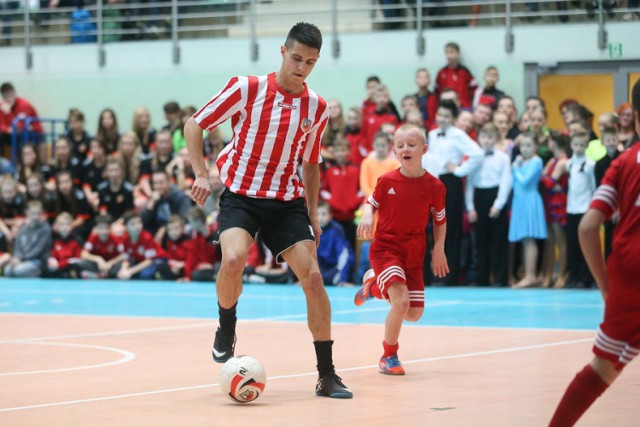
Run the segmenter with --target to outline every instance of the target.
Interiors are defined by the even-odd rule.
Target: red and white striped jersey
[[[297,174],[300,159],[316,164],[321,162],[320,143],[329,115],[329,109],[325,100],[306,86],[303,92],[296,95],[288,94],[278,86],[274,73],[263,76],[233,77],[224,88],[193,116],[202,129],[211,130],[231,117],[233,137],[219,155],[216,163],[220,171],[221,180],[229,190],[237,194],[251,197],[275,199],[287,201],[303,197],[303,186]]]

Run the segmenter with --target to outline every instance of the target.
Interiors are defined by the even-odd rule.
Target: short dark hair
[[[136,212],[132,210],[128,210],[130,211],[125,212],[122,218],[123,218],[123,222],[125,226],[132,220],[137,218],[141,220],[141,215]]]
[[[447,48],[451,48],[455,50],[455,51],[459,53],[460,52],[460,48],[458,44],[454,42],[450,42],[445,45],[445,49]]]
[[[501,139],[500,138],[500,134],[496,126],[489,122],[489,123],[484,124],[480,129],[478,135],[483,134],[492,136],[497,140]]]
[[[303,22],[299,22],[292,27],[289,32],[286,39],[285,44],[286,48],[291,48],[295,42],[298,42],[312,48],[321,50],[322,44],[322,35],[319,29],[314,24]]]
[[[100,214],[102,215],[98,215],[95,219],[95,226],[103,225],[111,226],[112,221],[112,217],[108,214]]]
[[[188,220],[197,221],[195,220],[202,222],[202,223],[206,223],[206,215],[205,211],[201,208],[196,206],[190,209],[187,214],[187,218]]]
[[[367,84],[371,82],[381,83],[381,81],[379,77],[375,75],[370,75],[366,80],[366,82]]]
[[[555,131],[550,132],[550,139],[554,141],[559,149],[568,154],[570,151],[570,140],[569,136],[561,132]]]
[[[458,117],[459,111],[457,106],[453,101],[449,100],[444,100],[439,102],[438,108],[442,108],[446,109],[450,111],[454,119]]]
[[[320,199],[319,201],[318,199],[318,203],[317,207],[320,208],[327,208],[331,213],[331,207],[329,203],[325,200],[324,199]]]
[[[164,104],[163,109],[166,114],[173,114],[180,113],[181,110],[178,103],[174,101],[171,101]]]
[[[175,215],[171,215],[167,222],[167,224],[178,223],[184,226],[185,225],[184,220],[179,214],[173,214]]]
[[[526,131],[518,135],[517,139],[516,137],[516,142],[519,146],[520,141],[523,139],[529,139],[533,140],[534,144],[538,146],[539,142],[538,138],[536,134],[530,131]]]
[[[601,133],[601,140],[606,134],[610,135],[617,136],[617,132],[616,128],[612,127],[604,127]]]
[[[15,92],[15,89],[13,85],[9,82],[5,82],[1,85],[0,86],[0,93],[4,95],[5,93],[10,92]]]
[[[640,79],[638,79],[634,85],[632,90],[632,94],[631,98],[633,107],[636,112],[640,112]]]

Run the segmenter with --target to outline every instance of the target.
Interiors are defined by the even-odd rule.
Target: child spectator
[[[477,88],[474,95],[473,102],[473,106],[474,110],[479,104],[486,104],[491,105],[492,109],[496,109],[499,101],[506,94],[495,87],[499,79],[499,73],[497,67],[493,66],[489,66],[485,71],[483,78],[484,80],[484,86]]]
[[[473,111],[473,126],[477,133],[485,124],[492,122],[493,111],[493,107],[489,104],[484,103],[480,103]]]
[[[72,145],[72,156],[78,159],[80,163],[85,161],[89,152],[91,137],[85,130],[85,116],[78,108],[73,108],[69,110],[67,122],[68,130],[66,136]]]
[[[390,156],[391,146],[391,140],[386,133],[379,132],[375,137],[373,146],[374,150],[373,153],[363,160],[360,170],[360,179],[359,177],[360,189],[363,194],[363,199],[366,200],[372,194],[379,177],[398,168],[400,165],[399,161],[394,157]]]
[[[369,153],[369,151],[366,138],[362,132],[362,113],[356,106],[349,109],[347,115],[347,119],[344,136],[349,142],[350,148],[349,162],[356,166],[360,166],[363,160]]]
[[[167,256],[167,262],[170,270],[173,276],[171,280],[183,280],[185,277],[185,266],[188,255],[191,248],[190,241],[185,234],[185,224],[182,216],[178,215],[172,215],[167,222],[166,227],[166,232],[162,240],[162,246]]]
[[[212,243],[218,240],[217,229],[217,225],[207,225],[205,212],[202,208],[194,207],[187,213],[187,220],[191,230],[190,247],[185,264],[185,277],[194,281],[214,281],[221,257],[220,246]]]
[[[531,122],[530,125],[530,131],[535,134],[538,146],[538,155],[542,160],[544,165],[554,156],[549,148],[548,140],[550,132],[546,125],[547,119],[547,114],[545,110],[541,108],[536,108],[531,112],[529,113]]]
[[[100,113],[98,123],[98,129],[95,137],[102,143],[105,148],[107,155],[110,155],[116,151],[120,137],[116,115],[112,109],[106,108]]]
[[[96,218],[94,231],[89,237],[85,243],[81,255],[82,263],[84,272],[83,277],[115,277],[116,273],[115,267],[120,263],[126,259],[126,255],[119,253],[118,248],[120,242],[118,238],[111,233],[111,228],[112,218],[108,215],[100,215]],[[89,271],[94,274],[88,274]]]
[[[42,204],[45,216],[51,225],[55,219],[57,214],[56,205],[56,193],[48,190],[45,186],[41,176],[38,174],[34,174],[29,177],[26,182],[26,191],[24,195],[24,198],[26,202],[33,200],[39,200]]]
[[[532,133],[528,132],[520,135],[517,142],[521,153],[516,157],[512,167],[513,181],[513,195],[511,217],[509,228],[509,242],[516,242],[522,241],[525,275],[514,287],[519,288],[531,287],[536,285],[536,269],[538,257],[538,250],[536,239],[547,239],[547,234],[543,203],[538,187],[543,168],[542,160],[537,155],[537,145],[536,136]]]
[[[125,212],[129,211],[134,209],[133,194],[133,186],[128,182],[124,180],[124,168],[120,159],[111,159],[107,162],[106,171],[107,180],[102,183],[98,186],[99,204],[99,213],[108,213],[116,221],[122,218]]]
[[[515,146],[513,140],[508,137],[510,128],[511,127],[508,116],[504,112],[496,111],[493,115],[493,119],[492,123],[497,129],[499,133],[500,138],[497,144],[496,143],[496,148],[506,153],[511,157],[512,151]]]
[[[7,241],[12,242],[17,234],[24,217],[24,198],[18,191],[17,183],[9,174],[0,180],[0,233],[6,237]]]
[[[79,160],[72,156],[72,148],[71,141],[65,137],[58,137],[55,142],[54,147],[54,158],[50,165],[43,167],[42,172],[47,188],[53,191],[56,189],[56,178],[59,172],[67,171],[71,174],[74,184],[80,185],[81,169],[81,165]]]
[[[155,148],[156,130],[151,125],[150,111],[145,107],[139,107],[134,110],[133,117],[132,130],[139,139],[142,151],[146,155],[150,154]]]
[[[370,115],[364,118],[362,126],[362,131],[366,141],[367,150],[369,153],[372,149],[373,138],[380,129],[383,124],[390,123],[396,126],[399,124],[399,120],[390,107],[390,99],[387,89],[383,86],[378,86],[373,95],[373,100],[375,103],[376,108]]]
[[[151,175],[157,171],[165,171],[173,182],[180,188],[185,188],[184,162],[182,158],[174,153],[170,133],[166,130],[162,130],[157,133],[156,140],[156,150],[152,155],[141,161],[140,168],[140,178],[139,187],[141,192],[147,197],[151,197],[153,192],[151,185]]]
[[[578,227],[581,219],[588,209],[593,195],[596,189],[595,180],[595,163],[586,157],[585,152],[590,135],[586,132],[579,132],[571,136],[571,148],[573,153],[568,163],[567,169],[569,176],[567,198],[567,253],[569,277],[569,286],[582,288],[593,286],[593,279],[587,265],[578,240]]]
[[[2,269],[9,263],[11,259],[11,255],[8,251],[7,242],[7,240],[4,235],[0,233],[0,276],[2,273]]]
[[[169,130],[171,136],[175,130],[181,126],[181,111],[180,107],[178,103],[174,101],[170,101],[165,103],[163,107],[164,115],[167,122],[162,129],[165,130]]]
[[[140,142],[136,134],[132,132],[126,132],[120,136],[118,144],[117,154],[113,156],[118,158],[122,161],[124,168],[124,179],[132,184],[139,182],[140,172],[140,167],[142,159],[142,150],[140,146]]]
[[[321,153],[323,160],[330,161],[334,161],[333,153],[331,152],[331,148],[337,137],[343,135],[346,125],[343,115],[342,106],[339,101],[335,99],[328,100],[328,103],[330,111],[329,117],[321,143]]]
[[[142,218],[145,230],[159,237],[158,233],[162,228],[162,234],[164,227],[172,215],[178,215],[184,218],[192,205],[191,201],[185,194],[170,183],[168,174],[163,170],[158,170],[153,173],[152,177],[153,191],[150,198],[147,201],[141,213]]]
[[[434,241],[433,270],[436,276],[443,277],[448,271],[444,248],[446,229],[445,202],[445,188],[441,182],[422,168],[421,159],[427,149],[425,136],[421,129],[411,125],[403,125],[394,136],[394,151],[401,164],[399,169],[381,177],[365,209],[358,231],[359,237],[367,239],[372,237],[374,211],[378,210],[379,220],[371,250],[370,257],[373,268],[365,274],[365,281],[353,300],[356,305],[362,305],[366,300],[374,297],[387,299],[392,304],[386,320],[383,347],[384,352],[379,362],[380,373],[391,375],[404,375],[404,369],[398,358],[399,338],[403,321],[419,321],[424,311],[423,261],[426,250],[426,240],[423,236],[431,215],[434,219]]]
[[[484,152],[482,164],[478,170],[469,174],[466,187],[465,200],[469,223],[476,223],[475,232],[475,242],[477,262],[476,280],[479,285],[484,286],[491,284],[498,286],[505,286],[508,282],[507,274],[508,270],[508,231],[509,225],[506,206],[511,190],[512,184],[511,161],[508,155],[496,148],[496,144],[499,139],[499,134],[497,128],[491,124],[486,124],[481,129],[479,135],[479,143]]]
[[[344,230],[351,247],[355,248],[356,226],[354,222],[355,216],[355,212],[360,206],[363,200],[363,195],[359,187],[359,172],[358,168],[348,163],[349,149],[349,144],[346,139],[340,138],[335,143],[333,149],[336,160],[336,165],[327,170],[322,185],[321,195],[323,199],[327,201],[332,208],[335,220],[340,223]]]
[[[37,147],[33,143],[28,143],[23,145],[20,151],[19,161],[17,166],[16,175],[19,187],[25,185],[27,180],[30,176],[40,174],[43,168]],[[24,187],[19,190],[24,191]]]
[[[411,124],[417,126],[422,129],[426,131],[425,125],[420,112],[417,108],[411,108],[406,112],[403,124]]]
[[[406,122],[407,116],[408,111],[413,110],[418,110],[419,111],[417,102],[417,98],[413,95],[406,95],[401,99],[402,122]]]
[[[225,188],[220,177],[220,174],[216,164],[214,162],[208,169],[209,182],[210,186],[211,194],[202,207],[205,213],[205,216],[212,219],[212,222],[216,222],[219,209],[220,196]]]
[[[607,151],[602,140],[603,138],[603,132],[605,128],[617,128],[618,124],[618,120],[615,114],[608,112],[609,113],[604,113],[599,116],[598,125],[600,135],[600,139],[595,139],[590,141],[585,153],[587,157],[597,163],[601,159],[607,156]]]
[[[459,96],[457,92],[453,89],[449,88],[444,88],[446,89],[443,89],[440,95],[439,102],[446,101],[446,100],[451,101],[460,109],[461,107]]]
[[[458,95],[460,102],[461,108],[470,108],[472,105],[473,96],[478,86],[476,81],[472,74],[464,65],[460,64],[460,49],[458,43],[450,42],[445,45],[445,53],[447,65],[440,70],[437,75],[435,88],[436,94],[440,95],[445,88],[452,88]]]
[[[64,278],[80,278],[81,246],[72,234],[73,226],[73,218],[71,214],[67,212],[62,212],[57,217],[54,224],[54,238],[52,248],[48,259],[46,273],[47,277]]]
[[[536,110],[540,110],[538,109],[544,110],[546,115],[546,106],[544,102],[541,98],[534,96],[528,96],[525,102],[525,111],[531,115]]]
[[[361,106],[362,119],[367,119],[369,115],[373,114],[376,110],[376,106],[375,102],[373,98],[374,94],[381,84],[379,77],[375,76],[369,76],[366,81],[366,88],[367,98],[363,102]]]
[[[352,283],[352,276],[355,256],[352,248],[346,238],[342,227],[332,219],[330,207],[328,203],[321,200],[318,204],[318,221],[322,230],[322,234],[318,248],[318,261],[320,270],[325,286],[341,286]]]
[[[497,112],[503,113],[507,116],[509,125],[509,129],[505,137],[514,141],[520,132],[518,126],[517,111],[512,97],[506,95],[501,97],[497,105]]]
[[[78,234],[83,240],[87,238],[93,225],[92,220],[94,212],[82,191],[74,186],[72,179],[71,173],[67,171],[62,171],[57,175],[56,212],[58,213],[67,212],[71,214],[73,219],[72,227],[74,232]]]
[[[430,91],[429,88],[431,81],[430,72],[425,68],[421,68],[416,71],[415,83],[418,88],[418,92],[414,95],[416,98],[418,107],[422,115],[425,129],[430,130],[435,123],[435,118],[438,105],[438,100],[437,95]]]
[[[172,134],[172,146],[175,153],[179,152],[181,149],[186,148],[186,141],[184,133],[184,127],[186,123],[198,110],[193,106],[187,106],[181,109],[180,116],[180,123],[179,127],[174,130]]]
[[[243,274],[243,280],[247,282],[264,283],[291,283],[295,278],[294,274],[289,268],[286,262],[278,263],[276,258],[263,241],[262,234],[259,232],[257,237],[249,249],[247,261]]]
[[[463,110],[464,111],[460,111],[456,119],[455,124],[456,127],[464,131],[472,140],[477,141],[477,132],[475,128],[473,123],[474,117],[472,112]]]
[[[568,137],[560,133],[551,133],[549,140],[549,147],[554,157],[545,165],[541,180],[548,234],[544,250],[542,268],[542,287],[549,287],[553,282],[552,277],[554,260],[556,256],[556,246],[559,262],[558,275],[553,287],[562,288],[567,284],[567,245],[565,229],[567,222],[567,196],[568,180],[567,167],[570,150],[570,142]]]
[[[51,229],[43,214],[42,205],[40,201],[34,200],[27,203],[25,224],[20,229],[13,245],[13,256],[4,269],[4,275],[8,277],[39,277],[48,259],[51,243]]]
[[[82,163],[82,189],[88,202],[95,211],[99,206],[99,198],[98,187],[106,179],[106,166],[108,159],[104,146],[99,140],[94,138],[90,143],[90,156]]]
[[[161,247],[153,238],[153,236],[142,228],[142,221],[139,215],[130,211],[123,217],[126,232],[118,247],[120,253],[126,254],[126,258],[120,265],[117,272],[117,278],[124,280],[132,279],[149,280],[156,278],[164,278],[169,279],[171,276],[166,260],[166,255]]]

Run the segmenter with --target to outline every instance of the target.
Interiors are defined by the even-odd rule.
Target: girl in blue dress
[[[525,275],[514,287],[522,288],[536,285],[536,269],[538,254],[536,239],[547,239],[547,232],[543,201],[538,189],[539,182],[542,174],[543,164],[541,158],[536,155],[537,149],[537,140],[534,134],[527,132],[519,136],[519,144],[520,153],[515,160],[512,167],[513,174],[513,196],[509,234],[509,242],[515,242],[522,241]]]

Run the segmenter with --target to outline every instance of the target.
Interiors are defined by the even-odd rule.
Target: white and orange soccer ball
[[[262,365],[253,357],[244,355],[231,358],[225,363],[220,370],[219,377],[220,388],[223,394],[227,395],[233,401],[239,403],[248,403],[254,401],[263,394],[266,383],[266,374]]]

